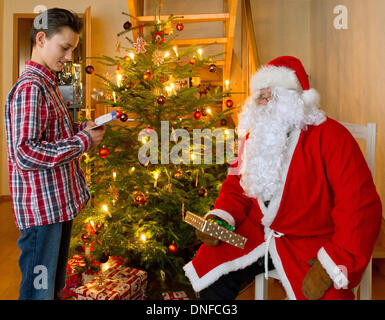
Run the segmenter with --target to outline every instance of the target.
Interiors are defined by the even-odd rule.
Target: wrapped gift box
[[[67,269],[67,274],[79,274],[81,269],[84,268],[85,268],[86,264],[84,258],[86,257],[83,255],[75,255],[70,259],[68,260]]]
[[[184,291],[180,291],[176,292],[168,292],[162,293],[162,296],[164,300],[190,300],[186,292]]]
[[[95,278],[83,286],[73,289],[76,299],[81,300],[133,300],[141,298],[145,291],[147,284],[147,273],[140,270],[128,267],[120,266],[116,268],[111,268],[101,273]]]
[[[100,263],[100,270],[102,273],[112,269],[115,269],[122,265],[123,261],[124,260],[120,257],[109,257],[108,261],[104,263]],[[82,273],[82,285],[84,285],[91,281],[99,274],[99,270],[97,271],[90,269],[89,269]]]
[[[66,278],[65,287],[62,291],[61,293],[62,297],[60,298],[64,299],[68,299],[74,295],[72,289],[77,287],[82,284],[82,280],[81,273],[84,269],[86,265],[84,259],[84,255],[75,255],[70,259],[68,260],[66,272]]]
[[[87,270],[81,274],[81,284],[84,285],[93,280],[99,273],[99,272],[95,270],[90,269],[88,270]]]
[[[98,274],[100,269],[105,271],[111,268],[116,268],[123,264],[123,258],[119,257],[109,257],[109,260],[105,263],[102,264],[93,260],[91,264],[93,268],[86,269],[85,255],[75,255],[70,259],[68,261],[66,273],[66,282],[65,287],[62,292],[62,299],[68,299],[75,295],[74,294],[73,289],[78,287],[84,285],[95,278]]]

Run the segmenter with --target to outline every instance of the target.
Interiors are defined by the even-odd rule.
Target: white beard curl
[[[306,105],[300,93],[294,90],[277,87],[271,90],[272,100],[266,105],[257,106],[255,101],[260,92],[256,92],[246,103],[239,118],[238,132],[242,138],[248,131],[250,135],[246,141],[241,161],[240,172],[241,176],[240,183],[245,192],[248,197],[257,198],[263,201],[269,201],[282,186],[282,166],[286,160],[289,139],[288,134],[294,129],[306,130],[308,125],[318,125],[325,121],[326,117],[323,111],[318,109],[318,100],[312,105]]]

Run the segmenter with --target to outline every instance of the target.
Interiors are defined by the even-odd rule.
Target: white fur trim
[[[335,288],[339,289],[343,288],[347,288],[349,282],[345,274],[343,272],[347,273],[346,268],[345,266],[337,266],[328,254],[324,248],[325,247],[321,247],[317,253],[317,257],[320,262],[334,283]],[[344,272],[341,269],[345,269]]]
[[[289,281],[284,270],[281,259],[277,251],[276,247],[275,238],[273,237],[270,243],[269,252],[272,259],[273,264],[279,276],[281,282],[286,292],[287,296],[290,300],[296,300],[296,297]]]
[[[315,89],[311,88],[308,90],[303,91],[302,96],[302,98],[305,104],[305,106],[318,106],[320,101],[320,96],[318,92]]]
[[[289,139],[289,142],[286,160],[283,164],[282,169],[282,180],[283,182],[280,188],[276,194],[271,200],[267,208],[262,200],[258,199],[258,203],[263,214],[262,223],[265,227],[269,227],[274,220],[278,211],[281,202],[288,171],[296,146],[298,142],[301,131],[300,129],[296,129],[291,132]]]
[[[183,267],[186,275],[190,281],[194,290],[198,292],[209,286],[216,281],[222,276],[230,272],[245,268],[255,262],[264,255],[265,246],[265,242],[264,242],[246,255],[231,261],[226,262],[216,267],[200,278],[199,277],[196,272],[193,264],[190,262]]]
[[[289,68],[281,66],[280,67],[269,65],[260,68],[252,77],[250,83],[250,90],[252,94],[253,94],[264,88],[268,88],[281,87],[288,89],[293,89],[302,92],[302,87],[296,75],[295,71]]]
[[[235,221],[232,215],[226,211],[225,211],[221,209],[215,209],[210,211],[204,216],[205,220],[207,216],[211,214],[216,216],[224,220],[229,224],[235,227]]]

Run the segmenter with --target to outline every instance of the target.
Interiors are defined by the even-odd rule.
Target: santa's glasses
[[[260,94],[256,99],[257,104],[267,104],[270,100],[271,102],[272,96],[271,94],[270,94]]]

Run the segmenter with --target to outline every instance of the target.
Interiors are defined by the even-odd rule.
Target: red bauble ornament
[[[184,29],[184,25],[182,23],[178,23],[176,26],[176,28],[178,31],[182,31]]]
[[[105,147],[101,147],[103,148],[100,148],[99,152],[99,156],[102,158],[105,158],[109,156],[109,149]]]
[[[87,67],[86,65],[85,72],[88,74],[92,74],[95,70],[93,66],[92,65],[88,65]]]
[[[146,198],[144,194],[140,191],[135,191],[133,195],[135,204],[140,205],[141,205],[145,204],[146,200]]]
[[[170,253],[176,253],[178,250],[178,248],[176,244],[173,243],[169,245],[168,249]]]
[[[132,26],[132,25],[130,21],[128,21],[124,23],[123,27],[125,30],[129,30]]]
[[[214,73],[214,71],[215,73],[217,69],[215,64],[210,64],[209,69],[209,71]]]
[[[160,105],[164,105],[166,102],[166,97],[165,97],[161,95],[162,96],[158,96],[157,99],[157,103]]]
[[[194,65],[196,61],[196,59],[192,57],[189,62],[191,65]]]
[[[202,112],[198,110],[194,112],[194,117],[196,120],[200,120],[202,116]]]
[[[153,74],[149,71],[148,71],[143,75],[143,79],[146,80],[152,80],[153,78]]]
[[[126,122],[128,119],[128,115],[126,113],[122,113],[119,118],[121,120],[119,121]]]
[[[228,108],[234,107],[233,106],[233,101],[231,99],[227,99],[225,103]]]
[[[120,115],[121,116],[123,112],[118,110],[117,109],[116,114],[118,119],[120,119]]]

